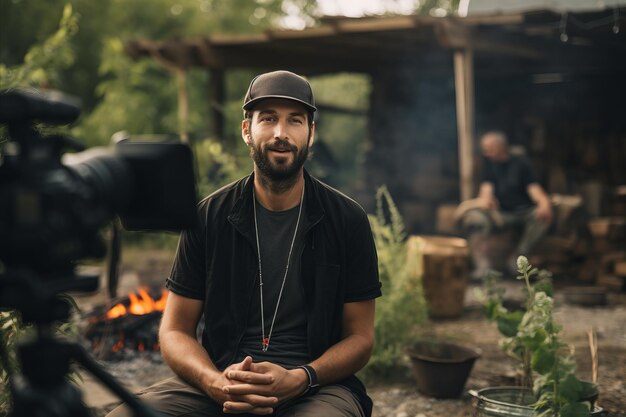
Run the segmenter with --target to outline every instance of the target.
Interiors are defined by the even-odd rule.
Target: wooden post
[[[473,198],[474,190],[473,166],[474,122],[474,91],[473,68],[473,52],[469,49],[462,49],[454,52],[454,65],[457,120],[460,177],[459,180],[461,202]]]
[[[179,132],[181,142],[187,144],[189,143],[188,130],[188,97],[186,85],[186,69],[179,67],[176,70],[176,74],[178,94],[178,110]]]
[[[209,71],[209,82],[208,91],[209,107],[212,117],[209,119],[213,122],[209,128],[210,135],[217,139],[223,139],[225,126],[223,109],[225,96],[224,77],[224,71],[220,69],[212,68]]]

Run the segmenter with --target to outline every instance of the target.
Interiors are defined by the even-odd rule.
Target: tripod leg
[[[136,396],[129,392],[123,387],[109,374],[94,361],[80,345],[72,345],[74,348],[74,359],[105,385],[110,390],[127,404],[134,412],[136,417],[164,417],[163,415],[149,408],[139,400]]]
[[[119,219],[115,219],[112,223],[112,233],[109,246],[108,269],[108,274],[107,287],[109,298],[114,299],[117,295],[117,291],[119,279],[119,263],[121,256],[121,244],[122,246],[121,235],[122,231]]]
[[[64,381],[54,386],[39,387],[28,383],[22,375],[12,377],[11,383],[13,402],[13,408],[9,416],[12,417],[65,417],[69,416],[76,417],[92,417],[82,401],[82,396],[80,390],[73,384],[68,381]]]

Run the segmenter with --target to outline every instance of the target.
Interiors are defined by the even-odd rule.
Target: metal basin
[[[495,387],[482,389],[478,391],[470,390],[469,394],[476,398],[474,417],[533,417],[536,415],[531,405],[535,402],[535,397],[531,390],[519,387]],[[595,406],[590,416],[603,416],[604,412],[602,408]]]

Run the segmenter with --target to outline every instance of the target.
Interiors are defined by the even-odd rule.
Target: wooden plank
[[[338,29],[333,26],[321,26],[319,27],[309,28],[302,30],[267,30],[265,33],[270,40],[281,39],[305,39],[323,37],[334,36],[338,34]]]
[[[614,273],[619,276],[624,277],[626,277],[626,260],[621,260],[623,261],[617,261],[615,264],[614,269]]]
[[[251,44],[258,43],[266,43],[271,37],[266,33],[257,33],[255,34],[239,34],[235,35],[221,34],[213,34],[208,37],[209,42],[214,45],[224,46],[229,45]]]
[[[439,43],[442,47],[452,49],[470,49],[474,51],[479,51],[487,53],[508,55],[540,60],[543,56],[538,50],[518,40],[514,41],[506,38],[507,34],[503,31],[501,37],[489,36],[482,34],[479,30],[464,24],[449,20],[441,20],[434,28]]]
[[[622,277],[615,276],[611,275],[600,275],[596,280],[596,285],[603,287],[609,290],[616,291],[621,291],[625,288],[625,284],[626,280]]]
[[[192,41],[195,50],[198,58],[199,64],[204,67],[211,68],[223,68],[223,58],[220,51],[213,47],[208,39],[209,38],[203,38]]]
[[[179,133],[180,139],[182,143],[189,144],[188,125],[189,106],[188,101],[189,103],[187,88],[187,74],[185,69],[181,68],[177,68],[175,72],[176,76],[178,95],[178,111]]]
[[[410,16],[396,16],[398,17],[382,18],[360,19],[354,19],[338,22],[336,24],[340,32],[348,32],[352,33],[361,32],[393,31],[416,27],[416,23],[414,18]]]
[[[474,181],[473,174],[473,169],[474,161],[473,154],[474,132],[474,102],[473,69],[473,55],[471,50],[459,50],[454,53],[454,65],[456,100],[457,126],[458,133],[460,184],[460,197],[461,201],[470,200],[473,196],[473,185]]]
[[[450,17],[451,20],[462,20],[463,23],[469,25],[515,25],[524,23],[524,18],[523,14],[519,13],[520,14],[511,14],[489,15],[480,15],[464,17],[460,19],[457,19],[453,16]]]
[[[608,236],[611,222],[611,219],[607,217],[608,218],[598,218],[590,220],[588,224],[589,229],[592,235],[597,238],[605,238]]]
[[[455,235],[460,233],[457,223],[455,213],[458,206],[455,204],[442,204],[437,207],[436,218],[436,232],[446,234]]]
[[[464,25],[455,24],[447,21],[441,21],[435,28],[435,33],[439,43],[443,48],[458,49],[467,48],[470,46],[471,28]]]

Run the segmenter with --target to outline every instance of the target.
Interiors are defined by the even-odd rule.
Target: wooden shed
[[[274,30],[247,36],[212,35],[194,39],[174,39],[166,41],[131,40],[126,43],[126,52],[134,58],[151,57],[181,71],[192,66],[205,67],[211,74],[208,96],[214,110],[213,133],[218,137],[223,129],[220,101],[225,97],[224,73],[241,68],[257,70],[287,69],[309,76],[346,72],[369,74],[372,85],[368,116],[368,139],[370,143],[362,189],[357,198],[370,209],[374,191],[380,184],[387,184],[398,203],[411,233],[432,233],[435,229],[437,208],[443,204],[455,204],[474,195],[476,184],[477,136],[481,131],[496,128],[506,131],[512,143],[523,147],[536,166],[543,183],[551,193],[586,193],[589,207],[597,216],[615,213],[626,216],[626,209],[614,193],[626,178],[626,6],[592,11],[561,12],[542,10],[462,17],[404,16],[324,19],[319,26],[300,30]]]

